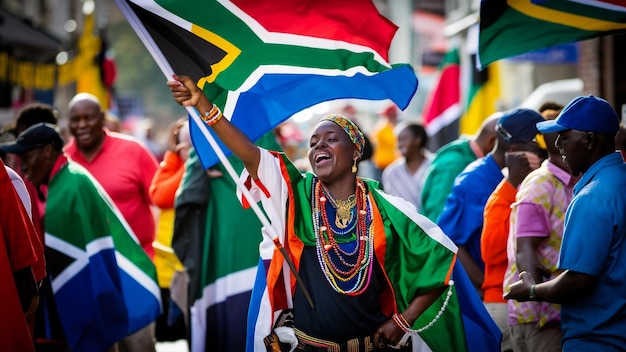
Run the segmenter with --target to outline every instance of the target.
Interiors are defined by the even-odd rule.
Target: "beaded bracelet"
[[[398,326],[401,329],[406,333],[415,336],[424,331],[428,329],[434,325],[442,315],[446,308],[453,293],[452,288],[454,284],[454,280],[450,280],[447,295],[442,306],[434,318],[426,325],[416,330],[411,329],[411,326],[401,314],[394,313],[393,317],[392,317],[394,321]]]
[[[210,126],[220,120],[223,116],[221,110],[214,103],[210,111],[204,113],[204,115],[201,114],[200,117],[203,121],[205,123]]]

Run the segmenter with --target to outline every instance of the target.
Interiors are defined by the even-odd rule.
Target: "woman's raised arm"
[[[257,178],[257,170],[260,160],[260,153],[258,147],[240,130],[227,119],[223,118],[217,118],[210,122],[210,125],[223,143],[239,158],[241,159],[252,178]],[[177,103],[184,106],[194,106],[202,116],[214,117],[213,104],[204,93],[189,77],[174,75],[173,80],[167,82],[174,98]]]

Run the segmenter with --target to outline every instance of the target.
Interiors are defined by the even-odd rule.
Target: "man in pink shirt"
[[[108,131],[104,127],[104,114],[96,97],[86,93],[79,93],[69,102],[69,129],[73,139],[66,145],[65,150],[72,160],[86,168],[97,180],[107,192],[121,212],[137,237],[142,247],[152,259],[154,252],[152,245],[155,235],[155,221],[151,208],[151,201],[149,195],[150,184],[158,166],[156,159],[145,146],[141,145],[135,138],[126,135]]]
[[[527,271],[538,283],[557,277],[557,265],[565,221],[565,212],[572,199],[573,188],[578,179],[570,174],[570,170],[563,160],[555,144],[558,133],[545,133],[544,137],[548,150],[549,157],[540,168],[529,175],[520,186],[515,202],[512,206],[510,222],[510,234],[507,247],[508,264],[503,284],[505,292],[508,292],[508,286],[518,280],[520,272]],[[559,305],[546,302],[520,302],[510,299],[508,303],[508,321],[513,349],[514,352],[538,352],[561,351],[561,322]],[[560,110],[556,110],[543,115],[549,120],[555,119]]]
[[[148,149],[132,137],[118,133],[111,132],[104,128],[105,115],[97,98],[89,93],[79,93],[69,102],[69,129],[73,138],[65,147],[65,151],[71,159],[86,168],[105,189],[130,226],[142,247],[152,259],[154,255],[153,242],[155,238],[155,219],[152,212],[149,188],[158,165],[156,158],[150,153]],[[141,330],[121,340],[118,344],[119,352],[136,351],[155,351],[154,334],[154,322]]]

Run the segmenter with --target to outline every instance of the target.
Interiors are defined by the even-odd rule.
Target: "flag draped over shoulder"
[[[106,351],[118,340],[137,331],[156,319],[160,312],[160,294],[154,266],[147,255],[142,249],[132,231],[101,186],[78,164],[69,162],[54,175],[50,183],[46,209],[46,239],[48,270],[61,323],[72,351]]]
[[[500,59],[509,57],[546,47],[590,38],[619,31],[626,30],[626,3],[618,0],[482,0],[480,10],[480,29],[479,44],[480,64],[484,67]]]
[[[294,114],[320,102],[343,98],[356,98],[373,100],[389,99],[404,110],[413,96],[417,87],[417,78],[409,65],[391,65],[388,61],[388,49],[397,27],[378,13],[371,0],[349,0],[330,3],[314,0],[293,1],[283,0],[269,1],[247,0],[220,1],[132,0],[117,0],[127,2],[176,73],[191,76],[213,102],[220,106],[227,117],[254,141]],[[203,138],[194,138],[194,144],[205,168],[218,161],[208,146],[202,148]],[[198,136],[197,126],[192,123],[192,136]]]
[[[428,98],[424,107],[423,114],[426,131],[430,137],[429,141],[436,143],[436,145],[431,144],[429,149],[434,150],[458,137],[458,125],[453,124],[458,121],[461,115],[462,109],[460,94],[460,60],[459,53],[457,48],[453,48],[447,52],[439,66],[439,78],[434,88]],[[447,132],[448,129],[454,129],[453,131]],[[452,126],[456,125],[456,129]],[[453,128],[446,128],[449,126]]]
[[[446,293],[438,298],[414,323],[413,329],[423,328],[436,319],[433,325],[422,332],[420,336],[432,351],[444,351],[495,352],[500,351],[501,332],[486,310],[459,261],[455,261],[450,278],[455,282],[449,289],[452,293],[447,305],[440,318],[436,318],[446,299]],[[428,245],[433,246],[426,253],[434,251],[450,250],[446,244],[449,240],[437,226],[424,217],[413,212],[403,201],[380,192],[372,192],[381,213],[393,226],[393,231],[390,227],[386,232],[396,231],[406,233],[406,239],[418,242],[421,246]],[[400,244],[387,242],[387,256],[383,264],[391,282],[395,282],[394,288],[399,311],[403,311],[409,305],[415,285],[402,279],[407,273],[395,272],[392,268],[400,267],[398,261],[407,262],[397,255],[398,251],[393,249]],[[421,275],[429,276],[447,268],[445,263],[439,263],[433,266],[425,266],[421,268]],[[428,281],[422,276],[419,281]],[[403,302],[401,295],[408,299]],[[436,263],[426,260],[431,265]]]
[[[208,195],[206,199],[206,219],[200,219],[207,223],[203,234],[194,237],[182,233],[192,245],[202,248],[197,253],[196,261],[200,264],[197,270],[193,270],[190,280],[197,289],[191,290],[191,351],[244,351],[246,343],[246,329],[248,310],[251,294],[257,272],[257,265],[259,258],[259,243],[262,239],[260,222],[251,209],[244,209],[235,195],[236,185],[231,178],[225,176],[209,179],[208,184]],[[280,149],[272,133],[266,133],[256,144],[274,150]],[[241,172],[244,167],[240,160],[233,156],[228,159],[236,171]],[[195,151],[190,156],[187,165],[199,163]],[[187,192],[192,185],[183,181],[181,194]],[[226,175],[226,171],[221,163],[213,167]],[[188,167],[187,170],[196,170],[206,176],[204,168]]]
[[[442,352],[452,351],[495,352],[500,350],[501,332],[489,315],[460,264],[455,264],[457,248],[435,223],[416,213],[414,207],[401,198],[388,195],[378,189],[377,181],[364,180],[380,216],[374,216],[372,227],[377,234],[374,239],[375,255],[389,282],[391,288],[380,295],[382,313],[390,317],[394,311],[402,312],[407,308],[414,297],[446,284],[452,279],[455,283],[446,290],[451,292],[450,296],[443,294],[414,322],[413,329],[423,329],[413,342],[421,347],[417,350]],[[263,261],[259,263],[259,273],[266,273],[257,277],[250,310],[250,330],[248,340],[248,351],[265,351],[262,340],[269,332],[271,325],[263,322],[273,315],[274,311],[286,307],[285,287],[293,288],[294,282],[281,282],[286,278],[275,270],[287,270],[280,262],[281,257],[274,257],[269,264],[264,256],[264,248],[260,247]],[[310,200],[313,176],[307,173],[304,179],[284,155],[279,155],[281,171],[288,185],[289,204],[285,204],[285,211],[276,211],[276,217],[299,214],[280,223],[289,224],[286,232],[295,237],[283,239],[292,257],[299,258],[298,243],[315,244],[315,231],[313,227]]]

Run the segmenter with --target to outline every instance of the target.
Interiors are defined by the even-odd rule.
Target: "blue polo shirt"
[[[480,240],[483,224],[483,216],[484,208],[489,197],[503,178],[502,172],[491,154],[487,156],[476,160],[469,164],[455,179],[451,194],[448,197],[438,221],[438,224],[454,243],[465,248],[480,268],[484,270],[484,265],[481,254]]]
[[[563,346],[565,351],[623,351],[626,347],[626,164],[618,152],[601,158],[589,168],[574,188],[574,197],[566,213],[565,225],[559,261],[559,268],[588,274],[597,278],[597,282],[591,291],[578,297],[574,300],[563,304],[561,310],[563,337]]]

